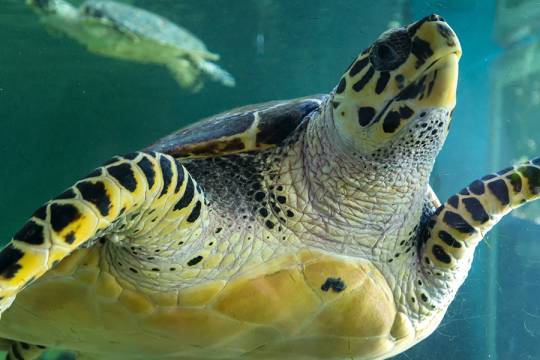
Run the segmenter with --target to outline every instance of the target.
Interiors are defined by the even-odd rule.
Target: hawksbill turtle
[[[158,15],[130,5],[108,0],[87,0],[77,8],[64,0],[27,0],[28,5],[37,12],[41,20],[48,28],[65,34],[86,46],[89,51],[102,55],[119,59],[158,64],[166,66],[180,85],[195,92],[201,89],[205,77],[229,87],[235,86],[235,80],[229,73],[212,62],[219,60],[219,55],[210,52],[202,41],[187,30]]]
[[[39,207],[0,253],[0,335],[9,346],[9,359],[32,359],[49,347],[68,349],[84,359],[382,359],[401,353],[435,331],[469,270],[476,246],[503,215],[540,195],[540,158],[477,179],[441,204],[430,187],[429,178],[436,157],[446,138],[456,98],[460,44],[454,32],[440,16],[432,15],[410,25],[386,31],[354,60],[331,93],[249,106],[208,118],[166,137],[141,151],[114,157],[50,201]]]

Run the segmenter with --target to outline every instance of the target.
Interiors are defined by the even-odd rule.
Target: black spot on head
[[[268,220],[267,221],[266,219],[265,224],[268,229],[273,229],[275,225],[272,221]]]
[[[395,77],[395,79],[399,89],[402,89],[404,85],[404,80],[405,82],[404,76],[401,74],[397,74]]]
[[[454,212],[450,211],[446,211],[443,217],[443,220],[446,224],[462,233],[472,234],[477,231],[460,215]]]
[[[286,213],[287,217],[293,217],[294,215],[294,214],[291,210],[287,210]]]
[[[447,40],[447,46],[451,46],[455,45],[455,41],[454,36],[452,31],[449,27],[444,24],[437,24],[437,30],[441,36]]]
[[[321,290],[327,292],[331,289],[335,292],[340,292],[346,289],[346,285],[341,278],[332,278],[330,277],[326,279],[326,280],[321,286]]]
[[[174,209],[175,210],[180,210],[188,206],[191,202],[194,196],[194,190],[195,190],[194,186],[193,181],[190,176],[187,176],[187,184],[184,193],[179,201],[175,204]]]
[[[399,126],[401,119],[399,112],[395,111],[390,111],[386,116],[383,122],[383,128],[384,132],[389,133],[393,133]]]
[[[136,190],[137,184],[133,171],[129,163],[123,163],[121,164],[107,167],[108,173],[113,177],[125,188],[132,193]]]
[[[430,96],[432,92],[438,74],[438,70],[435,70],[433,73],[433,77],[428,86],[427,95],[428,96]],[[436,63],[432,63],[428,68],[429,68],[435,64]]]
[[[260,208],[259,210],[259,214],[263,217],[267,217],[269,214],[268,210],[265,208]]]
[[[277,198],[277,200],[280,204],[284,204],[286,202],[286,198],[287,197],[281,195],[277,196],[276,200]]]
[[[50,219],[50,223],[54,231],[59,232],[67,226],[82,216],[79,210],[73,205],[69,204],[65,204],[51,203],[50,208],[51,217]]]
[[[357,115],[358,113],[358,119],[360,126],[367,126],[371,121],[375,115],[375,109],[372,107],[360,107],[358,110]]]
[[[468,198],[461,199],[465,207],[469,212],[474,220],[483,223],[487,222],[490,218],[486,212],[483,206],[477,198],[472,197]]]
[[[360,92],[371,79],[373,76],[375,72],[374,68],[372,67],[369,68],[369,69],[363,77],[353,85],[353,89],[357,92]]]
[[[404,100],[413,99],[417,97],[421,94],[422,94],[425,88],[425,83],[427,76],[425,75],[418,80],[408,85],[405,89],[401,91],[395,99],[398,101]]]
[[[193,266],[199,263],[203,258],[203,257],[199,255],[200,256],[197,256],[188,261],[187,265],[189,266]]]
[[[6,279],[10,279],[14,277],[17,272],[22,266],[17,262],[25,255],[22,251],[16,248],[11,244],[10,244],[0,251],[0,275]]]
[[[501,179],[498,179],[488,183],[487,185],[492,194],[499,200],[502,205],[508,205],[509,203],[509,195],[508,188],[505,181]]]
[[[188,217],[187,220],[187,222],[192,223],[196,221],[199,218],[201,210],[202,205],[201,201],[197,201],[192,211]]]
[[[162,190],[159,196],[160,197],[164,196],[167,192],[168,190],[173,176],[171,164],[168,158],[164,156],[160,156],[159,160],[162,174],[163,185]]]
[[[44,235],[44,229],[42,225],[37,223],[32,220],[30,220],[14,235],[14,239],[23,242],[34,245],[40,245],[45,242]]]
[[[406,119],[410,118],[414,113],[414,111],[409,107],[405,105],[399,108],[399,113],[401,117],[401,118]]]
[[[417,69],[425,63],[427,59],[433,55],[433,52],[430,46],[429,42],[419,38],[420,37],[415,37],[412,42],[411,53],[416,56],[417,60],[415,66]]]
[[[102,216],[107,216],[111,207],[111,202],[106,190],[104,183],[100,181],[94,183],[89,181],[81,181],[76,186],[84,200],[94,204]]]
[[[155,171],[152,162],[145,157],[143,157],[137,164],[138,166],[142,171],[145,176],[146,180],[147,180],[148,188],[152,188],[153,185],[155,180]]]
[[[336,94],[342,94],[346,87],[346,82],[345,77],[342,77],[336,89]]]
[[[446,264],[450,264],[451,263],[451,259],[442,246],[436,244],[432,246],[432,250],[433,254],[437,260]]]
[[[390,75],[388,71],[382,71],[380,74],[379,78],[377,81],[375,90],[376,94],[380,94],[383,92],[387,85],[390,78]]]
[[[350,68],[349,72],[349,76],[352,77],[359,73],[369,62],[369,57],[365,57],[355,62],[353,66]]]

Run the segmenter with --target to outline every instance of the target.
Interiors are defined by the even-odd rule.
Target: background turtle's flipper
[[[106,237],[114,241],[129,242],[129,238],[138,234],[151,231],[162,222],[171,228],[190,227],[197,225],[201,215],[206,210],[201,191],[184,167],[171,156],[154,152],[146,153],[137,152],[123,157],[115,157],[61,194],[38,209],[26,223],[14,236],[11,242],[0,251],[0,313],[7,309],[17,293],[83,244],[88,244],[100,237]],[[152,222],[143,222],[152,213]]]
[[[232,87],[236,86],[235,80],[231,74],[217,65],[211,62],[207,61],[202,61],[198,63],[199,68],[211,79],[214,81],[219,82],[225,86]]]
[[[28,344],[24,342],[20,342],[14,341],[11,345],[9,350],[6,355],[5,360],[36,360],[47,350],[44,346]]]
[[[435,273],[443,277],[445,271],[451,272],[455,269],[461,269],[465,266],[465,276],[471,261],[475,247],[484,236],[505,214],[529,201],[537,199],[540,195],[540,157],[521,165],[508,168],[474,181],[470,185],[448,199],[445,204],[438,209],[428,225],[423,250],[422,262],[424,267],[438,269]]]
[[[200,76],[200,70],[195,67],[191,61],[179,58],[166,64],[173,76],[180,86],[193,92],[197,92],[201,90],[203,86]]]

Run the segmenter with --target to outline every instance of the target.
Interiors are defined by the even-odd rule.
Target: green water
[[[531,94],[536,91],[536,21],[533,14],[523,13],[512,29],[528,28],[523,41],[503,42],[496,9],[523,11],[526,1],[403,1],[316,0],[312,1],[260,0],[138,0],[131,3],[162,15],[192,31],[214,52],[222,55],[219,64],[235,75],[237,86],[231,89],[210,82],[197,95],[181,89],[164,68],[111,59],[92,54],[70,39],[46,31],[23,1],[0,0],[0,180],[0,239],[6,242],[37,206],[61,191],[106,159],[144,147],[164,135],[196,120],[233,107],[262,101],[291,98],[330,91],[355,55],[392,24],[406,23],[435,12],[445,17],[460,37],[463,48],[458,105],[451,133],[437,163],[432,182],[442,200],[478,176],[503,167],[523,156],[538,156],[537,104],[534,96],[514,100],[520,93]],[[540,267],[539,226],[533,224],[530,213],[519,218],[506,218],[479,249],[471,274],[438,330],[426,340],[397,359],[535,359],[539,358],[540,316],[538,271]],[[507,70],[524,66],[526,70],[506,85]]]

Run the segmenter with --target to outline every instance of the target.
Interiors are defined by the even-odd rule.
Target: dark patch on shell
[[[334,278],[330,277],[326,279],[326,280],[321,286],[321,290],[327,292],[331,289],[332,290],[338,293],[346,289],[346,285],[342,279],[338,277],[339,278]]]
[[[309,98],[303,98],[287,101],[268,102],[241,108],[234,109],[229,112],[216,115],[202,120],[163,138],[146,149],[161,152],[177,157],[195,156],[208,157],[256,150],[279,144],[293,132],[306,116],[320,107],[318,101],[325,101],[328,95],[316,95]],[[258,113],[259,121],[254,148],[245,148],[245,144],[241,139],[242,135],[254,124],[256,111]]]

